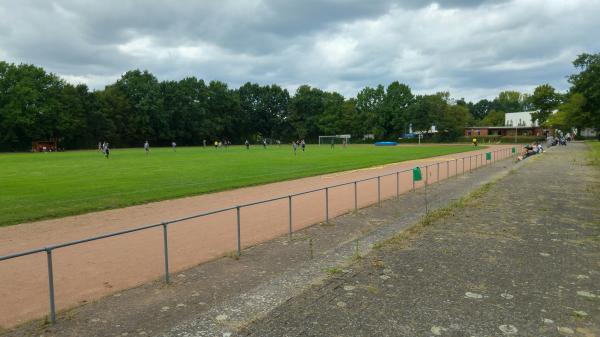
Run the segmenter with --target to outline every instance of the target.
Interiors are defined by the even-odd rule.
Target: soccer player
[[[295,157],[297,153],[298,142],[295,139],[292,144],[294,153]]]
[[[149,142],[146,140],[144,144],[144,149],[147,156],[149,153]]]
[[[249,150],[249,142],[246,138],[245,143],[246,149]]]
[[[306,144],[304,139],[302,139],[300,143],[301,144],[302,152],[306,152],[305,151]]]
[[[173,151],[176,152],[176,142],[173,141],[172,144]]]
[[[106,159],[109,159],[110,150],[109,147],[109,143],[107,142],[105,142],[103,146],[103,151]]]

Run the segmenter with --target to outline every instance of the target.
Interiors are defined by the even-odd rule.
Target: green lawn
[[[600,141],[586,141],[585,143],[588,145],[592,153],[591,155],[591,159],[592,163],[599,167],[600,167]]]
[[[51,218],[192,195],[321,174],[472,150],[472,146],[444,146],[426,145],[410,147],[376,147],[369,145],[356,145],[345,148],[339,146],[332,150],[327,146],[308,145],[306,152],[294,156],[290,145],[274,146],[265,149],[255,145],[249,151],[242,147],[231,147],[227,149],[201,148],[178,148],[176,152],[169,148],[154,148],[148,156],[142,149],[114,149],[108,161],[97,151],[76,151],[60,153],[45,153],[0,154],[0,226],[47,218]]]

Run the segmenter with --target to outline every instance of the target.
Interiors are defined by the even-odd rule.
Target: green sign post
[[[420,167],[414,167],[413,170],[413,181],[420,181],[422,180],[422,176]]]
[[[486,161],[491,161],[492,157],[492,156],[491,152],[487,152],[486,155]]]
[[[512,147],[512,153],[514,154],[516,152],[516,148],[514,147]]]

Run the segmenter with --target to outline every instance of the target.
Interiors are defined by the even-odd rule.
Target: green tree
[[[483,99],[475,103],[471,109],[471,113],[475,119],[481,120],[487,116],[488,114],[492,109],[492,102],[486,99]]]
[[[202,140],[211,138],[208,131],[214,128],[213,121],[208,118],[208,111],[207,104],[208,90],[203,80],[199,80],[194,77],[190,77],[177,81],[168,81],[160,83],[161,89],[161,95],[164,103],[165,115],[169,117],[169,128],[172,132],[173,140],[183,145],[197,145],[202,144]]]
[[[172,138],[167,117],[163,105],[159,83],[155,76],[147,71],[134,70],[126,72],[115,84],[115,87],[124,95],[131,106],[131,116],[127,116],[128,122],[133,124],[124,130],[117,130],[126,132],[124,138],[130,146],[141,146],[146,139],[156,144],[169,144]]]
[[[493,100],[489,111],[494,110],[503,112],[507,113],[510,112],[518,112],[527,110],[530,108],[529,101],[529,96],[528,96],[517,91],[504,91],[499,93],[498,97]]]
[[[289,120],[290,124],[293,128],[293,133],[290,138],[304,138],[316,140],[319,134],[319,127],[318,123],[320,116],[324,110],[324,92],[316,88],[312,88],[307,85],[301,85],[296,91],[295,95],[291,98],[289,108]]]
[[[504,126],[505,120],[505,112],[501,111],[492,110],[491,112],[487,114],[485,118],[479,122],[480,127],[481,126]]]
[[[266,86],[260,86],[257,84],[247,83],[238,89],[240,100],[242,124],[244,129],[243,132],[245,138],[258,140],[264,137],[269,138],[281,138],[285,133],[285,121],[287,117],[287,113],[289,101],[289,93],[284,89],[276,85]]]
[[[392,135],[397,137],[408,131],[409,116],[408,115],[408,108],[414,101],[414,97],[409,86],[396,81],[391,83],[387,88],[383,104],[383,117],[380,121],[380,125],[382,125],[386,131],[385,135],[388,136]]]
[[[550,115],[543,125],[546,127],[550,127],[566,131],[576,128],[580,131],[584,127],[589,123],[590,113],[583,110],[586,102],[585,97],[578,93],[576,93],[569,96],[566,102],[565,102],[558,107],[558,111],[554,114]]]
[[[446,107],[447,103],[444,97],[440,93],[435,95],[420,95],[415,97],[415,102],[408,107],[408,117],[414,131],[419,131],[424,132],[429,131],[432,126],[437,122],[442,115]]]
[[[580,117],[581,127],[592,127],[600,131],[600,53],[596,54],[589,54],[585,53],[578,56],[572,64],[581,72],[569,76],[569,82],[573,85],[570,89],[571,94],[579,93],[585,98],[585,102],[582,107],[581,112],[589,115]]]
[[[213,138],[221,140],[225,139],[231,141],[238,141],[242,138],[241,117],[241,110],[239,97],[237,91],[229,89],[226,83],[218,81],[211,81],[208,86],[207,108],[209,112],[209,119],[213,127],[212,134]]]
[[[540,125],[544,123],[560,103],[560,95],[556,92],[554,88],[548,84],[544,84],[535,88],[533,95],[531,97],[531,102],[533,106],[537,111],[531,114],[532,122],[537,121]]]
[[[383,138],[386,133],[385,127],[382,122],[385,120],[384,113],[384,108],[385,90],[382,85],[378,85],[376,88],[366,87],[358,93],[356,101],[356,108],[361,120],[363,127],[362,133],[367,134],[374,134],[376,138]]]
[[[100,138],[99,141],[106,141],[115,146],[128,146],[135,145],[143,139],[143,135],[140,136],[138,123],[139,119],[136,115],[126,95],[115,85],[108,85],[104,90],[96,92],[95,96],[99,106],[99,116],[105,116],[109,123],[103,125],[99,125],[97,129]]]
[[[15,65],[0,61],[0,148],[7,150],[23,150],[30,149],[32,140],[45,140],[51,138],[62,138],[65,131],[62,127],[69,118],[68,112],[62,109],[60,97],[65,82],[53,74],[46,73],[44,69],[27,64]]]
[[[436,118],[436,125],[438,133],[436,135],[436,139],[439,141],[453,141],[463,135],[464,128],[469,124],[471,118],[469,110],[466,105],[450,105],[446,104],[444,109],[439,112],[441,112]]]
[[[334,92],[323,92],[323,111],[318,120],[319,132],[320,134],[329,135],[342,134],[348,132],[342,127],[344,116],[344,98],[341,94]]]

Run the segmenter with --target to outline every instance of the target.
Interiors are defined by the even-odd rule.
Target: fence
[[[358,187],[361,182],[376,180],[377,184],[377,204],[381,205],[381,179],[385,177],[396,176],[396,197],[400,196],[400,174],[412,172],[412,168],[344,183],[324,187],[278,197],[215,210],[172,220],[92,237],[53,245],[3,256],[0,256],[0,261],[8,260],[39,253],[46,253],[50,315],[51,323],[56,323],[56,314],[53,267],[53,252],[58,249],[131,233],[162,227],[163,240],[162,240],[164,260],[164,276],[166,284],[170,282],[169,261],[169,250],[168,229],[170,225],[192,219],[200,218],[219,213],[231,211],[235,211],[237,245],[236,250],[237,256],[241,255],[242,248],[241,239],[241,228],[242,224],[241,209],[261,204],[287,199],[288,209],[288,235],[291,239],[293,228],[292,214],[293,210],[293,198],[311,193],[324,191],[324,219],[327,223],[330,217],[329,206],[329,193],[332,189],[344,186],[353,185],[354,197],[354,210],[358,210]],[[469,160],[468,172],[473,170],[473,161],[475,161],[475,169],[515,155],[514,149],[505,148],[490,152],[490,159],[483,153],[475,154],[470,156],[419,166],[421,170],[425,170],[425,179],[421,184],[426,187],[429,183],[430,170],[435,166],[436,178],[434,182],[440,182],[440,165],[446,165],[446,179],[451,178],[450,169],[453,161],[454,171],[454,176],[458,176],[458,162],[462,161],[460,174],[465,174],[465,160]],[[417,187],[414,179],[412,179],[412,186],[410,190],[414,191]]]

